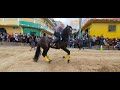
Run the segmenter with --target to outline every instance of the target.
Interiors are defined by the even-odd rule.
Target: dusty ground
[[[53,60],[50,65],[49,63],[48,65],[47,61],[46,63],[43,57],[41,56],[38,62],[33,62],[32,58],[34,57],[35,50],[29,51],[30,49],[30,47],[16,46],[0,46],[0,71],[3,72],[120,72],[120,51],[107,50],[101,51],[97,50],[93,50],[85,49],[87,50],[70,49],[71,53],[71,62],[68,64],[66,59],[63,59],[62,57],[67,54],[62,50],[50,49],[48,53],[48,57],[49,55]]]

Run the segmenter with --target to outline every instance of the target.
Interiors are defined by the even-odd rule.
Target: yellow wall
[[[35,22],[37,24],[41,24],[42,23],[40,19],[36,19]]]
[[[101,36],[103,34],[104,37],[107,38],[120,38],[120,23],[93,23],[87,27],[85,28],[89,28],[90,26],[90,35],[93,36],[93,35],[97,36]],[[109,24],[110,25],[116,25],[116,32],[109,32],[108,29]],[[85,29],[84,28],[84,30],[85,30]]]
[[[17,18],[15,19],[16,18],[10,19],[4,18],[6,19],[1,18],[0,21],[0,25],[18,25],[19,24]]]
[[[93,35],[99,36],[103,34],[105,38],[120,38],[120,23],[93,23],[91,29],[90,30],[90,34]],[[116,32],[109,32],[108,29],[109,24],[110,25],[116,25]]]
[[[40,25],[46,26],[44,21],[46,21],[48,23],[49,30],[51,26],[52,29],[52,25],[49,24],[49,22],[48,22],[43,18],[37,18],[36,21],[37,24],[42,24]]]
[[[13,29],[13,26],[0,26],[0,28],[5,28],[8,34],[9,32],[9,34],[16,33],[22,33],[22,30],[19,26],[18,29]]]
[[[44,18],[39,18],[41,23],[41,25],[45,26],[43,25],[45,25],[44,20],[45,22]]]
[[[44,21],[46,21],[48,24],[48,28],[49,30],[52,29],[53,26],[43,18],[40,18],[42,24],[45,25]]]
[[[45,18],[44,20],[44,18],[40,18],[40,20],[44,23]]]
[[[0,18],[0,25],[18,25],[19,24],[18,19],[18,18]],[[50,26],[53,27],[48,23],[50,22],[48,22],[43,18],[36,18],[35,22],[38,24],[42,24],[40,25],[46,26],[44,22],[45,20],[48,24],[50,28]],[[34,18],[19,18],[20,21],[23,21],[30,22],[34,23]]]
[[[34,19],[32,18],[20,18],[20,21],[32,22],[34,23]]]
[[[14,32],[13,33],[15,32],[18,33],[22,32],[20,27],[19,30],[15,30],[11,27],[8,27],[9,24],[9,26],[16,25],[14,26],[19,25],[18,18],[0,18],[0,24],[1,26],[0,27],[3,26],[7,29],[8,33]],[[35,18],[35,23],[40,24],[44,26],[46,26],[45,21],[48,23],[48,27],[48,31],[53,32],[51,31],[52,27],[50,23],[49,25],[49,22],[48,22],[43,18]],[[20,22],[21,21],[31,22],[34,23],[34,18],[19,18]],[[6,26],[5,27],[5,25],[6,25]],[[51,27],[51,28],[50,29],[50,27]]]
[[[44,26],[45,25],[44,20],[45,22],[44,18],[37,18],[36,21],[37,24],[40,24]]]
[[[92,24],[87,27],[83,29],[85,30],[82,31],[83,34],[87,28],[88,29],[92,27]]]

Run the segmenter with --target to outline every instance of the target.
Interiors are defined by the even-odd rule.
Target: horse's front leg
[[[62,48],[66,53],[67,51],[67,53],[66,57],[64,55],[63,58],[68,58],[67,59],[68,64],[70,61],[70,51],[66,48]]]

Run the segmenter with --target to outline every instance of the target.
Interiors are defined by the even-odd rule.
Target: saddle
[[[60,49],[61,41],[57,41],[59,42],[55,43],[55,47],[56,49]]]
[[[54,46],[51,48],[60,49],[61,41],[62,40],[58,40],[55,44],[54,42]]]

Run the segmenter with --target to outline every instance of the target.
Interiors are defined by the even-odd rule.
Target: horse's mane
[[[66,26],[62,33],[63,35],[66,34],[67,28]]]
[[[68,41],[69,37],[67,30],[68,30],[67,27],[68,29],[68,25],[63,31],[62,34],[63,40]]]

